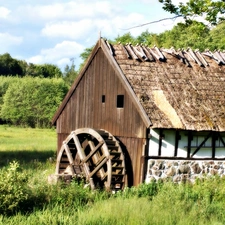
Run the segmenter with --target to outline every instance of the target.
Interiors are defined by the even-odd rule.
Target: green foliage
[[[93,46],[89,48],[85,48],[83,53],[80,54],[81,59],[84,61],[86,61],[87,57],[88,58],[94,47],[95,46]]]
[[[209,28],[205,25],[203,23],[194,21],[190,21],[188,25],[183,23],[181,23],[177,24],[174,28],[158,35],[160,42],[160,46],[162,46],[168,48],[172,47],[172,45],[175,49],[182,48],[186,48],[190,47],[194,49],[200,49],[198,50],[203,51],[207,48],[208,44],[207,40],[210,34],[210,32]]]
[[[115,43],[127,44],[129,43],[135,45],[137,42],[137,40],[132,36],[130,32],[128,32],[121,36],[116,36],[118,37],[114,39],[116,40],[112,42]]]
[[[82,65],[79,66],[79,71],[82,69],[85,63],[92,51],[94,47],[95,46],[93,46],[89,48],[85,48],[83,53],[80,54],[80,56],[83,61],[84,62],[80,64]]]
[[[24,202],[28,199],[29,193],[28,189],[27,184],[28,179],[25,173],[23,173],[19,172],[19,167],[20,169],[18,162],[13,161],[15,162],[10,163],[8,168],[6,169],[0,170],[0,214],[10,214],[14,213],[19,210],[19,209]]]
[[[60,78],[62,77],[62,73],[60,69],[56,66],[51,64],[35,65],[36,64],[29,63],[26,67],[26,76],[36,77],[47,78]]]
[[[161,188],[162,188],[163,184],[162,182],[150,182],[152,183],[144,184],[146,183],[141,184],[137,187],[133,187],[129,188],[126,187],[123,191],[120,191],[116,192],[115,197],[129,198],[138,197],[145,197],[151,200],[153,197],[157,195]]]
[[[4,53],[6,54],[0,55],[0,74],[3,75],[13,75],[24,76],[23,70],[18,61],[18,60],[12,58],[9,53]]]
[[[68,90],[68,87],[62,79],[46,79],[26,77],[27,78],[21,78],[10,84],[3,98],[4,102],[1,109],[1,118],[15,125],[29,126],[34,127],[47,127],[51,125],[51,120],[58,107]]]
[[[210,30],[208,26],[201,22],[193,21],[189,21],[186,23],[179,23],[170,30],[157,34],[151,33],[147,31],[143,32],[138,36],[134,37],[129,33],[117,37],[115,40],[110,42],[115,43],[122,42],[120,43],[124,44],[130,43],[134,45],[139,44],[143,44],[149,46],[155,45],[159,47],[163,47],[168,48],[174,47],[176,49],[180,49],[178,48],[184,49],[189,47],[193,49],[198,49],[203,52],[205,49],[209,49],[212,51],[216,49],[220,49],[225,50],[225,31],[224,33],[225,27],[225,22],[222,22],[212,29]]]
[[[0,111],[1,113],[1,108],[3,104],[3,97],[5,94],[10,84],[14,82],[19,78],[15,77],[8,77],[0,76]]]
[[[6,54],[0,55],[0,75],[3,76],[17,76],[21,77],[28,76],[34,77],[49,78],[60,78],[62,77],[62,73],[60,69],[55,65],[51,64],[42,64],[38,65],[31,63],[27,63],[27,62],[23,60],[19,60],[12,58],[10,54],[8,53],[4,53]]]
[[[72,66],[66,65],[66,66],[64,70],[63,77],[63,78],[65,82],[68,86],[71,86],[78,75],[78,71],[75,70],[75,68],[74,59],[71,59],[72,64],[70,65]]]
[[[225,50],[225,22],[222,22],[220,23],[210,31],[210,35],[207,40],[207,45],[209,49],[213,50],[218,49]]]
[[[225,4],[224,0],[217,1],[211,0],[190,0],[185,3],[180,2],[178,6],[172,3],[172,0],[159,0],[159,2],[163,4],[163,8],[164,10],[176,15],[181,16],[187,21],[192,20],[196,16],[204,16],[205,18],[210,24],[215,25],[222,20],[224,20],[224,16],[223,15],[225,12]]]

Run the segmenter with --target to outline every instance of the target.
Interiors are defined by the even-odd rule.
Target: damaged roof
[[[124,74],[142,106],[152,123],[153,128],[169,128],[193,130],[210,130],[225,131],[225,52],[219,51],[212,52],[207,50],[204,52],[194,51],[191,49],[182,50],[168,49],[153,47],[149,47],[140,45],[134,46],[130,44],[125,45],[119,44],[109,44],[106,40],[105,42],[112,56],[115,60]]]

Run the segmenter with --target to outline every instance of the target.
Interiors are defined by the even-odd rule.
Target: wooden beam
[[[198,146],[191,156],[191,158],[196,154],[205,143],[209,138],[212,134],[212,132],[209,132],[208,136],[204,139],[202,143]],[[214,150],[215,150],[215,149],[214,148]]]
[[[190,158],[191,150],[191,142],[193,138],[192,135],[192,131],[188,131],[188,139],[187,152],[187,158]]]
[[[80,142],[78,138],[74,132],[72,132],[71,135],[73,139],[77,149],[78,154],[83,164],[84,168],[84,169],[87,175],[91,174],[90,173],[88,164],[85,162],[82,161],[86,158],[86,156],[82,147],[81,146]]]
[[[92,146],[91,144],[91,152],[86,156],[88,157],[84,158],[83,162],[87,162],[96,152],[104,143],[105,142],[99,142],[97,146]]]
[[[181,138],[179,134],[179,132],[180,131],[176,130],[175,135],[175,143],[174,154],[175,158],[177,155],[178,147],[180,138]]]
[[[217,132],[212,132],[212,158],[215,158],[216,146],[216,141],[218,138]]]
[[[158,156],[161,156],[162,140],[164,136],[163,133],[163,132],[162,128],[161,130],[160,128],[159,139],[159,145],[158,152]]]
[[[173,157],[161,156],[163,157],[155,156],[147,156],[146,158],[147,160],[152,159],[168,160],[194,160],[192,161],[204,160],[211,161],[209,160],[224,161],[225,159],[225,158],[210,158],[212,157],[208,158],[207,157],[201,158],[192,158],[188,157],[190,158],[184,157]]]
[[[75,173],[73,166],[74,165],[73,158],[71,154],[70,150],[67,144],[68,143],[63,143],[64,148],[66,152],[70,165],[69,165],[71,169],[72,175],[76,174]]]
[[[100,153],[96,151],[105,143],[103,141],[99,142],[99,143],[96,147],[92,141],[88,141],[89,146],[91,147],[91,151],[88,156],[84,159],[84,162],[86,162],[92,157],[93,162],[96,164],[99,160],[101,157]],[[101,178],[104,176],[105,172],[103,168],[99,170]]]
[[[221,135],[220,134],[219,132],[218,134],[219,138],[224,146],[225,148],[225,143]]]
[[[98,163],[98,166],[92,171],[91,172],[89,175],[89,179],[90,178],[97,172],[98,172],[107,161],[108,160],[105,156],[99,165]]]

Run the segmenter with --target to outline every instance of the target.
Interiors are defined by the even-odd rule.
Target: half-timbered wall
[[[174,182],[187,181],[187,180],[192,181],[197,177],[208,176],[217,174],[218,175],[225,176],[225,132],[207,131],[189,131],[179,130],[157,129],[152,129],[149,136],[148,151],[146,158],[148,162],[146,174],[146,183],[153,179],[166,179],[171,178]]]
[[[181,157],[190,159],[191,158],[207,158],[211,159],[218,158],[225,158],[225,133],[208,131],[206,132],[189,131],[185,131],[161,129],[151,129],[150,133],[149,146],[149,154],[148,152],[149,157],[172,157],[179,158]]]
[[[128,179],[132,180],[131,185],[137,185],[140,181],[141,168],[139,166],[141,159],[143,147],[143,140],[146,135],[146,128],[142,120],[129,95],[121,83],[113,67],[101,49],[99,49],[80,81],[57,120],[58,146],[58,150],[60,149],[62,142],[70,133],[70,132],[79,128],[88,127],[95,129],[104,129],[106,130],[124,142],[124,148],[129,154],[130,159],[132,163],[132,171],[128,171],[133,177]]]

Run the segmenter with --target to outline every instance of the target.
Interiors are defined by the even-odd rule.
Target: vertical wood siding
[[[123,140],[131,159],[133,171],[133,184],[137,185],[140,181],[140,170],[141,156],[143,147],[143,143],[146,133],[146,127],[140,116],[129,95],[121,83],[115,71],[101,49],[99,49],[76,88],[59,117],[57,121],[58,145],[58,150],[60,149],[62,142],[71,131],[84,127],[90,127],[96,129],[104,129]],[[124,108],[117,108],[117,95],[124,95]],[[102,103],[102,95],[105,95],[105,103]]]
[[[145,138],[145,126],[139,114],[125,89],[123,87],[113,68],[108,62],[101,49],[100,49],[93,60],[65,107],[57,121],[57,133],[69,133],[73,130],[83,127],[91,127],[97,129],[104,129],[116,136],[132,137]],[[117,108],[116,103],[117,99],[117,95],[124,95],[124,108]],[[102,103],[102,95],[105,95],[105,103]]]
[[[127,174],[128,178],[128,186],[132,185],[136,185],[135,186],[141,183],[142,182],[143,163],[143,147],[144,149],[146,143],[146,139],[138,138],[116,137],[119,139],[120,143],[120,144],[125,155],[126,167]]]

